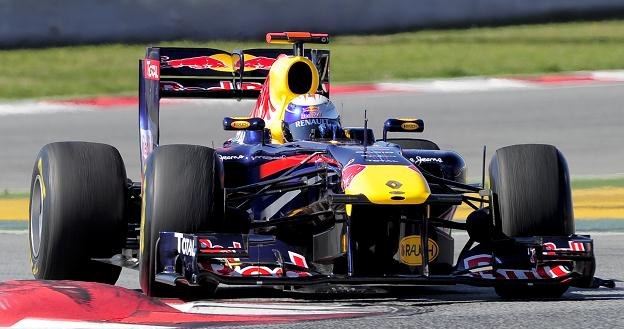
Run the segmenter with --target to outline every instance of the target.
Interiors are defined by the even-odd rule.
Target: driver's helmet
[[[344,137],[344,133],[341,127],[339,115],[334,105],[327,97],[316,94],[308,94],[299,96],[289,103],[285,110],[283,125],[284,139],[289,142],[303,140],[327,139],[334,140]]]

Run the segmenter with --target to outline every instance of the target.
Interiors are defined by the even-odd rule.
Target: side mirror
[[[383,131],[383,141],[386,141],[387,137],[387,132],[424,132],[424,121],[420,119],[387,119],[384,124]]]
[[[252,117],[254,118],[246,117],[225,117],[223,121],[223,130],[230,130],[238,131],[242,130],[251,131],[263,131],[265,127],[265,122],[262,118]]]

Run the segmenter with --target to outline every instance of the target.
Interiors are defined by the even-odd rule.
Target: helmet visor
[[[310,118],[296,121],[287,125],[294,141],[318,139],[322,138],[325,139],[333,139],[334,135],[332,129],[319,129],[320,126],[329,127],[335,126],[336,127],[340,127],[340,123],[339,119],[317,118]]]

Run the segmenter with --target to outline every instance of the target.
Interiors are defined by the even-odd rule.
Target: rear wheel
[[[39,153],[34,167],[31,184],[29,230],[30,256],[31,268],[35,278],[49,280],[71,280],[92,281],[113,284],[117,281],[121,268],[113,265],[92,261],[91,258],[108,258],[119,253],[123,247],[126,229],[124,217],[126,182],[126,172],[121,156],[115,148],[104,144],[81,142],[62,142],[45,145]]]
[[[223,216],[223,187],[220,163],[213,149],[201,146],[189,145],[164,145],[155,149],[148,159],[143,182],[140,260],[140,284],[143,291],[150,296],[162,296],[179,295],[185,291],[155,281],[157,258],[156,244],[159,238],[159,233],[165,231],[187,233],[195,233],[201,230],[216,231]],[[217,287],[210,285],[200,290],[204,293],[211,293]]]
[[[508,146],[497,150],[490,164],[489,170],[491,187],[493,194],[494,214],[499,232],[509,237],[546,236],[566,236],[574,233],[574,225],[569,175],[566,162],[561,152],[552,145],[528,144]],[[568,286],[528,287],[501,287],[496,288],[497,294],[504,298],[517,297],[559,297],[567,290]]]

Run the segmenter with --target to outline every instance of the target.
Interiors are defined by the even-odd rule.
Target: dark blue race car
[[[122,267],[138,268],[142,290],[150,296],[163,296],[190,289],[208,294],[220,284],[281,286],[322,291],[338,287],[370,287],[412,285],[467,284],[494,287],[502,297],[559,297],[570,286],[585,287],[612,286],[612,282],[594,278],[593,240],[588,236],[575,234],[569,177],[565,157],[552,145],[513,145],[495,151],[489,166],[489,184],[465,184],[465,161],[455,152],[442,150],[432,141],[410,138],[389,138],[387,133],[422,133],[425,124],[419,119],[388,119],[383,126],[383,137],[377,140],[365,122],[363,127],[343,127],[335,107],[329,99],[329,50],[304,49],[304,43],[328,44],[328,35],[289,32],[267,34],[267,42],[292,45],[292,49],[252,49],[230,53],[215,49],[181,48],[148,48],[146,58],[139,61],[139,117],[142,181],[128,181],[120,153],[109,145],[81,142],[48,143],[38,154],[32,177],[30,215],[30,257],[34,276],[40,279],[69,279],[115,283]],[[223,128],[237,133],[220,148],[192,145],[159,145],[159,102],[164,97],[257,98],[250,117],[226,117]],[[470,238],[457,258],[453,253],[454,241],[450,230],[467,230]],[[456,209],[463,202],[474,209],[465,222],[452,220]]]

